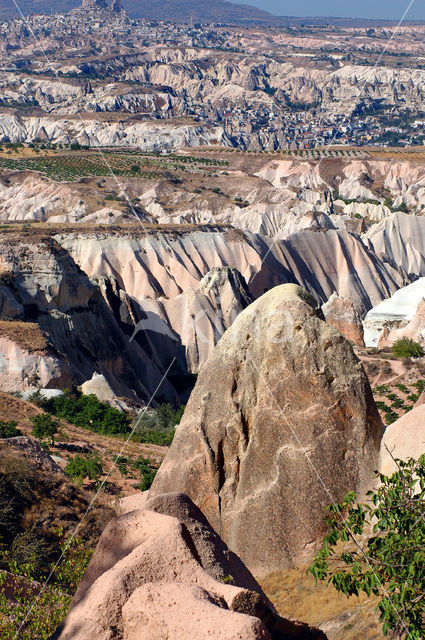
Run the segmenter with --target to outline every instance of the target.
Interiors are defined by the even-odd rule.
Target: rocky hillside
[[[395,163],[379,158],[324,158],[319,161],[225,152],[183,152],[166,157],[111,151],[107,154],[115,169],[123,173],[118,182],[112,177],[96,174],[101,160],[95,152],[65,151],[46,152],[40,159],[31,148],[24,147],[2,157],[12,168],[4,169],[0,190],[2,233],[0,241],[1,270],[0,301],[2,318],[0,347],[4,364],[1,377],[4,390],[22,391],[38,382],[50,387],[84,383],[96,373],[104,375],[115,394],[136,400],[148,398],[173,360],[171,376],[161,389],[159,400],[186,401],[192,382],[191,375],[198,372],[224,331],[250,302],[274,286],[291,281],[304,286],[321,305],[335,293],[349,305],[358,325],[368,311],[425,272],[421,243],[424,169],[422,163],[407,161]],[[81,175],[74,181],[64,180],[61,173],[72,169]],[[344,332],[342,307],[332,323]],[[36,162],[49,176],[24,167]],[[97,339],[99,328],[110,337],[101,345]]]

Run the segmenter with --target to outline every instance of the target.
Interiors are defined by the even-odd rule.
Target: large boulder
[[[376,469],[383,426],[375,405],[367,377],[350,344],[334,329],[320,319],[311,296],[297,285],[287,284],[272,289],[242,312],[222,338],[201,371],[172,445],[151,487],[150,496],[173,491],[180,491],[190,496],[226,543],[256,575],[264,575],[280,567],[298,565],[311,559],[324,534],[323,507],[333,500],[339,500],[349,489],[361,493],[370,485],[372,471]]]
[[[187,496],[179,494],[168,494],[141,503],[144,508],[127,512],[109,524],[102,535],[87,571],[74,597],[69,614],[51,640],[150,640],[164,638],[171,640],[203,640],[208,637],[226,640],[327,640],[322,632],[303,623],[292,621],[279,617],[253,577],[237,556],[230,551],[211,527],[203,515]]]

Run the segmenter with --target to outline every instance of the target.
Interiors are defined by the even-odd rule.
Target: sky
[[[399,20],[409,6],[410,0],[295,0],[250,0],[232,0],[240,4],[249,4],[267,11],[275,15],[304,16],[354,17]],[[425,0],[415,0],[405,19],[418,19],[425,20]]]

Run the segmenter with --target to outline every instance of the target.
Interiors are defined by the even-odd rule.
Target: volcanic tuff
[[[358,237],[343,230],[330,229],[321,231],[305,230],[292,235],[285,240],[273,242],[270,238],[247,232],[205,229],[182,234],[174,238],[172,234],[150,235],[139,238],[123,233],[118,237],[105,234],[58,234],[56,238],[63,248],[69,251],[75,261],[89,277],[99,274],[111,275],[118,274],[127,294],[136,299],[163,297],[173,298],[189,287],[197,288],[200,278],[215,266],[236,267],[244,278],[252,295],[256,297],[274,285],[290,281],[298,282],[324,303],[335,290],[343,297],[350,297],[356,309],[363,313],[404,284],[404,278],[399,272],[366,248]]]
[[[110,523],[103,533],[87,571],[74,597],[69,614],[51,640],[109,640],[113,637],[123,637],[127,640],[148,640],[165,636],[170,640],[189,638],[201,640],[209,636],[222,640],[284,640],[289,637],[295,640],[327,640],[322,632],[304,624],[280,618],[256,581],[237,556],[229,550],[189,498],[181,494],[171,493],[146,501],[141,494],[132,509]]]
[[[366,374],[348,342],[334,329],[319,319],[312,297],[298,286],[289,284],[272,289],[242,312],[222,338],[201,370],[171,448],[156,477],[149,493],[150,497],[172,490],[182,491],[191,497],[231,549],[259,576],[280,567],[298,565],[310,560],[324,532],[322,507],[332,499],[340,500],[349,489],[361,493],[367,488],[376,464],[383,427],[373,400]]]
[[[360,315],[356,311],[351,300],[347,298],[340,298],[337,293],[333,293],[329,299],[322,307],[326,322],[338,330],[346,339],[359,346],[364,346],[364,333],[363,326]]]
[[[403,285],[403,276],[364,247],[359,238],[342,230],[302,231],[274,244],[270,238],[233,229],[164,230],[158,235],[133,228],[110,231],[65,231],[48,233],[22,235],[19,248],[14,234],[5,234],[0,245],[0,255],[3,277],[0,293],[3,317],[15,321],[36,321],[48,338],[53,360],[32,356],[33,346],[25,347],[0,327],[3,338],[0,347],[4,363],[3,384],[11,391],[32,387],[37,376],[44,385],[69,384],[70,374],[75,383],[80,384],[91,378],[94,372],[103,373],[116,395],[147,400],[168,365],[175,358],[172,373],[174,384],[164,381],[159,397],[171,401],[186,400],[191,384],[189,374],[198,371],[223,333],[242,309],[266,290],[283,282],[299,282],[309,289],[319,302],[324,302],[335,290],[343,297],[350,297],[356,310],[361,314]],[[19,355],[20,366],[13,372],[9,364],[11,353]],[[100,345],[97,339],[99,328],[109,338]]]
[[[74,382],[80,384],[91,377],[95,371],[103,373],[116,393],[132,398],[149,396],[161,379],[160,363],[153,353],[154,342],[148,352],[136,340],[129,346],[129,339],[135,325],[126,324],[126,317],[111,311],[102,297],[100,289],[77,266],[69,254],[50,238],[26,240],[22,235],[19,244],[4,240],[0,245],[0,262],[3,274],[3,299],[14,312],[13,318],[0,326],[4,385],[7,389],[19,390],[36,385],[37,380],[48,387],[58,383],[68,387],[71,374]],[[37,355],[37,345],[31,337],[34,326],[28,320],[36,321],[38,332],[42,329],[48,341]],[[177,402],[178,396],[168,381],[164,381],[160,394]],[[176,371],[184,377],[186,369],[183,352],[176,362]]]

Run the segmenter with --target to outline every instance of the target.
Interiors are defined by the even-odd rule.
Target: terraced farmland
[[[150,179],[160,178],[165,171],[169,173],[173,171],[196,171],[203,170],[207,167],[228,166],[227,162],[206,158],[171,154],[163,157],[153,154],[142,154],[136,151],[85,150],[81,151],[71,151],[63,153],[55,153],[24,156],[20,154],[13,157],[4,154],[0,156],[0,168],[15,171],[29,170],[40,172],[57,181],[71,181],[85,177],[106,177],[112,174],[128,178],[139,177]]]

